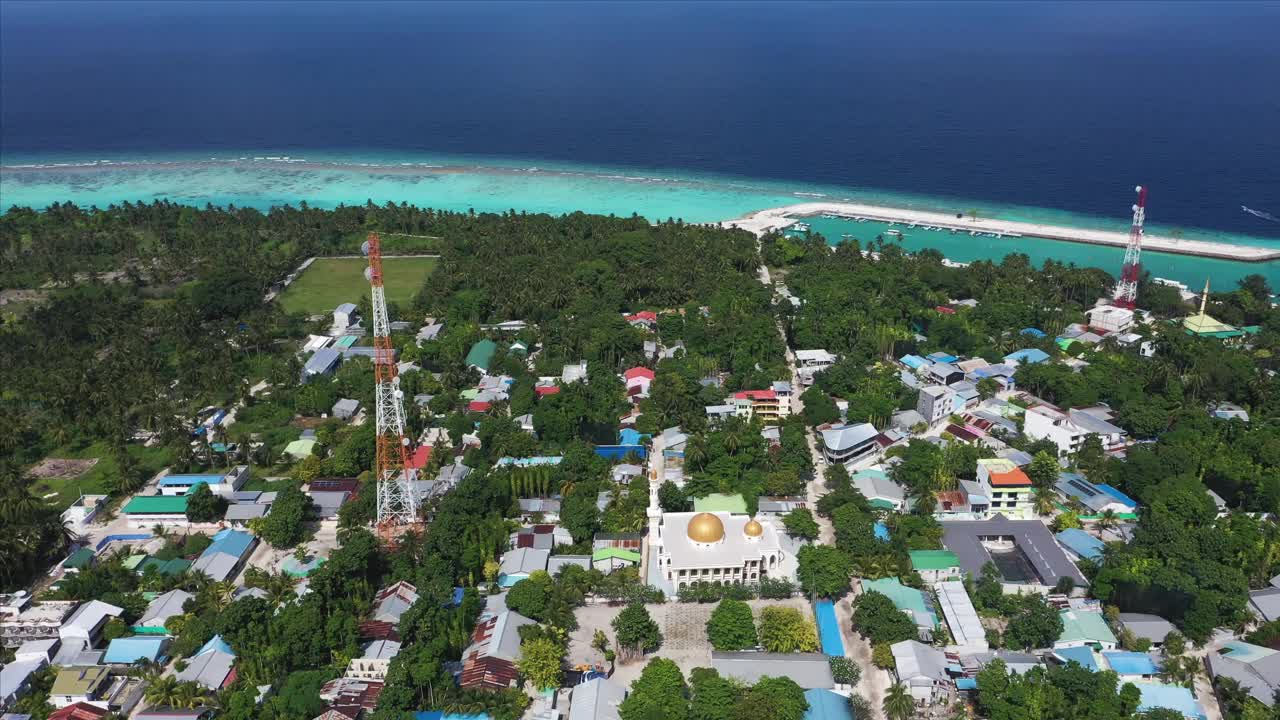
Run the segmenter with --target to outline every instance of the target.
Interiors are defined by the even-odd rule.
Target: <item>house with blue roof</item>
[[[207,485],[213,494],[231,498],[249,480],[250,466],[242,465],[232,468],[224,474],[220,473],[168,474],[161,478],[158,483],[161,494],[167,496],[180,496],[185,495],[199,485]]]
[[[1189,720],[1207,720],[1207,715],[1190,690],[1182,686],[1151,682],[1139,682],[1133,684],[1140,690],[1140,698],[1138,712],[1142,713],[1162,708],[1173,710]]]
[[[927,360],[933,363],[949,364],[954,363],[960,359],[956,356],[941,351],[937,352],[931,353],[929,355],[925,356]]]
[[[899,362],[911,370],[916,371],[927,366],[931,363],[924,358],[913,354],[908,354],[900,358]]]
[[[141,661],[145,661],[158,663],[165,658],[165,654],[169,641],[169,637],[143,636],[133,636],[113,639],[109,644],[103,658],[103,663],[109,665],[131,665]]]
[[[249,533],[232,529],[225,529],[214,534],[212,543],[193,564],[192,569],[206,574],[215,582],[220,582],[235,576],[247,561],[257,543],[257,538]]]
[[[1043,331],[1036,328],[1029,327],[1021,330],[1020,335],[1027,336],[1038,339],[1046,337],[1048,335]]]
[[[827,689],[815,688],[805,691],[804,695],[809,707],[804,716],[803,720],[854,720],[850,707],[848,698]]]
[[[1099,515],[1109,510],[1117,514],[1132,513],[1136,512],[1138,503],[1120,491],[1108,485],[1091,483],[1082,474],[1070,472],[1061,472],[1055,486],[1056,491],[1064,500],[1078,502],[1084,509],[1083,515]]]
[[[432,711],[419,711],[414,714],[414,720],[491,720],[491,716],[487,713],[461,714],[436,710]]]
[[[1092,648],[1087,646],[1076,646],[1055,650],[1053,654],[1055,658],[1064,665],[1073,662],[1088,670],[1096,672],[1100,669],[1094,652]]]
[[[1050,356],[1042,350],[1035,348],[1028,348],[1019,350],[1004,356],[1004,362],[1013,365],[1044,363],[1049,360]]]
[[[1105,547],[1105,543],[1089,534],[1083,530],[1074,528],[1061,531],[1055,535],[1056,540],[1076,559],[1086,559],[1097,562],[1102,559]]]

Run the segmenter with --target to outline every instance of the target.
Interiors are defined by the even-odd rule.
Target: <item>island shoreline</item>
[[[993,234],[998,237],[1043,239],[1124,248],[1128,245],[1129,233],[1034,223],[977,216],[966,216],[962,213],[951,214],[841,202],[809,202],[757,210],[738,218],[721,221],[721,226],[748,230],[759,236],[786,228],[805,218],[825,215],[854,220],[863,219],[880,222],[901,223],[908,226],[928,226],[974,234]],[[1255,246],[1145,235],[1142,244],[1145,251],[1213,258],[1240,262],[1261,263],[1280,259],[1280,250]]]

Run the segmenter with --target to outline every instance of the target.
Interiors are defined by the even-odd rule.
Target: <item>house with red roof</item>
[[[409,457],[406,463],[407,469],[421,469],[427,466],[430,461],[433,450],[433,446],[423,445],[419,445]]]
[[[1031,480],[1014,462],[1003,458],[978,459],[977,472],[977,482],[982,485],[984,493],[990,500],[990,513],[999,513],[1010,519],[1034,519],[1036,515],[1034,507],[1034,494]]]
[[[100,720],[108,714],[108,710],[83,702],[78,702],[54,711],[47,716],[47,720]]]
[[[648,396],[651,384],[655,378],[655,372],[647,367],[638,366],[626,370],[623,374],[628,396],[632,398],[642,398]]]
[[[657,314],[652,311],[641,311],[630,315],[625,315],[624,319],[634,327],[650,330],[656,328],[657,318]]]
[[[487,412],[492,409],[492,403],[481,401],[471,401],[468,405],[469,412],[477,412],[482,413]]]
[[[534,390],[537,396],[542,397],[557,394],[561,391],[561,387],[558,385],[539,385],[534,387]]]
[[[733,395],[734,404],[745,409],[746,404],[750,402],[750,413],[743,413],[748,417],[759,417],[766,422],[777,422],[790,415],[790,398],[780,397],[777,391],[769,389],[767,390],[747,390],[738,392]]]

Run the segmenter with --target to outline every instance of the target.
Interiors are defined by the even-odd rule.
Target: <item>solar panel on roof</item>
[[[1101,494],[1102,493],[1091,485],[1075,479],[1068,480],[1068,485],[1080,492],[1085,497],[1091,498]]]

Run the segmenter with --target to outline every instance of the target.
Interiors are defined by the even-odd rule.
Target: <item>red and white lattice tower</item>
[[[1138,185],[1135,190],[1138,194],[1137,202],[1133,206],[1133,217],[1121,275],[1115,289],[1114,299],[1117,306],[1129,309],[1134,309],[1136,302],[1137,288],[1140,269],[1141,244],[1144,231],[1143,227],[1147,194],[1147,188]]]
[[[414,495],[409,488],[410,473],[407,469],[409,440],[404,433],[405,421],[394,350],[391,342],[383,279],[380,239],[377,233],[371,233],[362,248],[370,261],[365,273],[370,283],[372,300],[376,411],[376,431],[377,525],[383,531],[417,521],[417,509]]]

